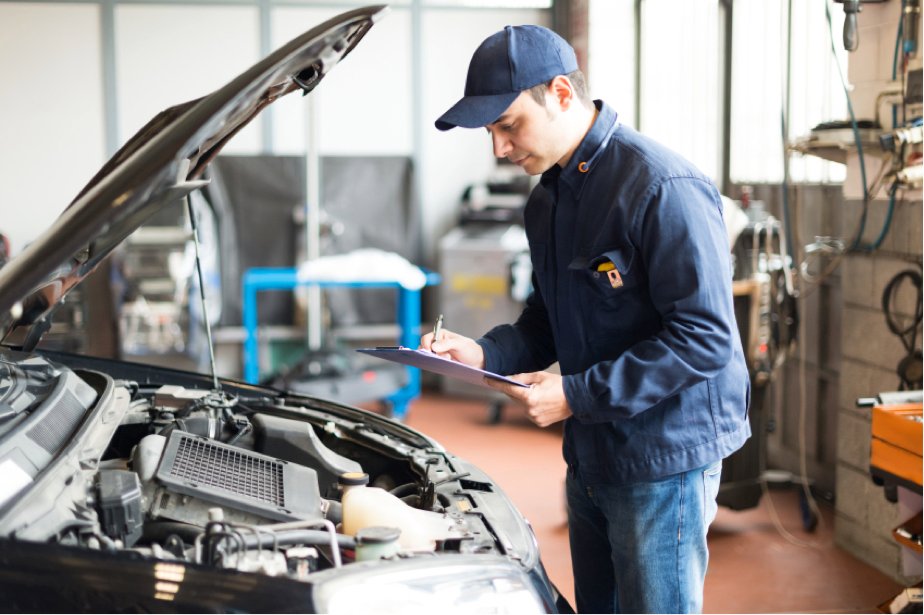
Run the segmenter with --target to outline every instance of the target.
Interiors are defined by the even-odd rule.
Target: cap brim
[[[436,120],[435,125],[438,130],[445,131],[455,127],[472,128],[480,128],[494,122],[513,102],[519,96],[519,92],[480,96],[465,96],[444,114]]]

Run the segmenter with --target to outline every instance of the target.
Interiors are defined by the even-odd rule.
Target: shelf
[[[918,513],[899,526],[893,529],[892,534],[894,539],[902,545],[918,553],[922,553],[922,512]]]
[[[799,138],[789,144],[788,150],[817,157],[842,164],[846,164],[848,155],[857,150],[854,132],[851,128],[833,129],[812,131],[810,135]],[[877,128],[858,129],[862,147],[865,154],[874,153],[878,155],[883,152],[879,139],[882,130]]]
[[[921,613],[920,607],[922,600],[922,594],[921,583],[904,589],[892,598],[877,606],[879,612],[892,614],[903,613]]]

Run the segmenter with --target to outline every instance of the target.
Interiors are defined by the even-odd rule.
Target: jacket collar
[[[595,100],[594,104],[599,112],[590,129],[564,168],[555,165],[541,176],[541,182],[544,186],[549,187],[560,181],[568,185],[574,195],[579,195],[588,175],[594,170],[596,160],[604,150],[613,132],[618,128],[617,113],[602,100]]]

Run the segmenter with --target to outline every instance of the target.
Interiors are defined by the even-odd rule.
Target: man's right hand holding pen
[[[545,427],[569,417],[572,413],[564,394],[561,375],[547,372],[536,372],[529,374],[519,374],[511,377],[530,386],[526,389],[498,381],[486,379],[486,384],[525,404],[529,418],[540,427]],[[472,339],[442,328],[442,317],[433,332],[425,334],[420,340],[420,349],[427,350],[445,358],[454,360],[479,369],[485,369],[484,349]]]
[[[421,339],[419,348],[430,351],[444,358],[450,359],[480,369],[484,369],[485,363],[483,350],[473,339],[457,334],[441,327],[440,330],[425,334]],[[440,335],[439,340],[435,339],[436,334]]]

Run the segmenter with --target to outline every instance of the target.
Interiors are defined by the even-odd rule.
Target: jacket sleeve
[[[502,375],[535,372],[546,368],[556,361],[555,347],[546,307],[533,274],[533,290],[526,300],[524,309],[514,324],[505,324],[493,328],[477,341],[484,351],[485,357],[485,369]]]
[[[576,418],[583,423],[605,422],[637,415],[685,389],[715,376],[731,361],[738,335],[732,298],[730,256],[718,192],[710,182],[691,177],[669,179],[656,186],[651,197],[641,203],[632,220],[630,234],[647,273],[649,296],[662,324],[657,333],[632,345],[616,359],[599,362],[580,372],[564,377],[565,394]]]

